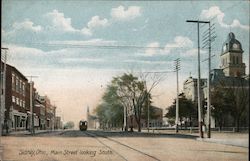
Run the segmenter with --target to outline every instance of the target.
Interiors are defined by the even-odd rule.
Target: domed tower
[[[242,49],[241,43],[236,39],[234,33],[230,32],[227,39],[224,43],[222,49],[221,56],[220,54],[221,60],[221,64],[220,68],[223,69],[225,76],[230,76],[234,77],[241,76],[245,75],[245,67],[246,69],[245,63],[242,62],[242,55],[244,51]]]

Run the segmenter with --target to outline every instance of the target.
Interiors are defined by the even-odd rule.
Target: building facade
[[[214,69],[210,71],[210,85],[211,91],[215,90],[218,86],[220,86],[224,88],[233,88],[235,92],[239,87],[245,90],[249,90],[249,75],[246,75],[245,70],[246,66],[244,62],[243,61],[243,51],[241,43],[237,40],[234,34],[235,33],[230,32],[222,46],[222,49],[220,55],[220,68],[218,69]],[[195,78],[190,77],[184,82],[183,91],[185,97],[195,102],[197,101],[197,79]],[[205,103],[207,98],[207,80],[205,79],[200,82],[202,82],[201,89],[202,89],[201,98],[202,102]],[[234,126],[233,120],[232,117],[228,116],[227,125],[225,126]],[[216,122],[217,121],[212,118],[212,122],[211,127],[215,126]],[[203,108],[205,111],[205,108],[203,103]],[[249,96],[249,91],[248,93],[248,98]],[[205,118],[206,120],[206,115]]]
[[[30,89],[28,81],[26,77],[14,67],[9,65],[7,65],[6,72],[6,86],[5,91],[6,89],[5,104],[5,124],[6,122],[5,128],[8,128],[9,131],[16,130],[25,130],[29,128],[28,125],[28,119],[29,115],[28,115],[30,100],[30,96],[29,89]]]
[[[35,130],[46,129],[54,129],[54,124],[56,111],[56,107],[51,105],[49,100],[47,96],[45,97],[40,96],[34,87],[34,82],[29,83],[27,78],[16,68],[10,65],[6,64],[5,91],[5,97],[3,97],[5,103],[3,104],[1,101],[1,106],[4,105],[3,130],[4,133],[8,133],[12,131],[30,130],[33,124]],[[1,62],[2,67],[4,62]],[[1,80],[1,86],[3,81]],[[33,112],[33,118],[31,117]],[[3,74],[3,70],[1,67],[2,72]]]
[[[45,108],[45,120],[44,118],[45,124],[45,128],[48,129],[53,130],[55,126],[55,120],[56,110],[56,106],[52,105],[50,100],[48,96],[40,96],[41,103],[42,103]]]
[[[190,76],[185,82],[184,80],[183,88],[183,92],[186,98],[192,100],[192,101],[197,103],[198,99],[197,81],[197,78],[194,78]],[[206,84],[207,80],[208,79],[200,79],[201,84],[201,88],[202,87]],[[203,100],[204,98],[204,94],[202,91],[200,94],[201,99]]]

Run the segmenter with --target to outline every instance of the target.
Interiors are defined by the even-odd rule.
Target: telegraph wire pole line
[[[31,75],[32,76],[27,76],[25,77],[30,77],[30,111],[31,115],[30,124],[30,131],[33,136],[35,134],[34,125],[34,103],[33,92],[33,88],[34,82],[33,84],[32,78],[36,78],[39,76],[35,76]]]
[[[202,40],[204,41],[203,44],[204,44],[203,48],[206,48],[208,45],[209,55],[208,53],[208,58],[203,61],[209,60],[208,61],[208,71],[207,88],[207,121],[207,137],[210,138],[211,138],[211,81],[210,77],[211,67],[211,57],[213,57],[214,55],[211,56],[211,43],[215,40],[216,36],[217,35],[212,35],[216,33],[212,31],[215,30],[214,24],[211,25],[210,21],[209,23],[209,27],[207,31],[204,31],[209,34],[205,34],[206,37]]]
[[[176,124],[176,133],[178,133],[179,116],[179,83],[178,72],[180,69],[180,58],[177,58],[175,61],[175,67],[174,71],[176,72],[177,89],[176,98],[176,122],[175,120]]]
[[[1,146],[2,143],[1,138],[3,134],[3,129],[5,114],[5,95],[6,89],[5,91],[6,87],[6,68],[7,58],[7,54],[8,48],[1,48],[0,59],[1,59],[0,78],[0,85],[1,89],[0,106],[0,151],[2,151]],[[3,72],[2,69],[2,50],[4,51],[3,66]],[[0,160],[2,159],[2,155],[0,153]]]
[[[202,109],[201,104],[201,90],[200,83],[201,85],[200,80],[200,23],[210,23],[209,21],[205,21],[193,20],[188,20],[185,22],[193,23],[197,23],[197,28],[198,44],[198,76],[197,85],[198,101],[198,114],[199,128],[200,138],[203,138],[203,131],[202,127],[204,123],[203,122],[202,118],[201,114],[202,116],[201,107]]]

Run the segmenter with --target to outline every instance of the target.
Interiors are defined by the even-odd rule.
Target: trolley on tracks
[[[88,125],[87,121],[81,120],[79,123],[79,129],[82,131],[86,131],[87,129],[87,125]]]

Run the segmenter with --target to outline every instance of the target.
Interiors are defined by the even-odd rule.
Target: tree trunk
[[[241,131],[239,130],[240,124],[240,117],[237,117],[236,120],[236,132],[237,132]]]
[[[219,120],[219,131],[223,130],[222,129],[222,120]]]
[[[133,116],[130,116],[131,125],[130,126],[130,131],[133,132]]]
[[[182,131],[182,118],[180,118],[180,124],[181,128],[180,128]]]
[[[139,117],[138,128],[138,132],[141,132],[141,122],[140,124],[141,120],[140,122],[140,115]]]

